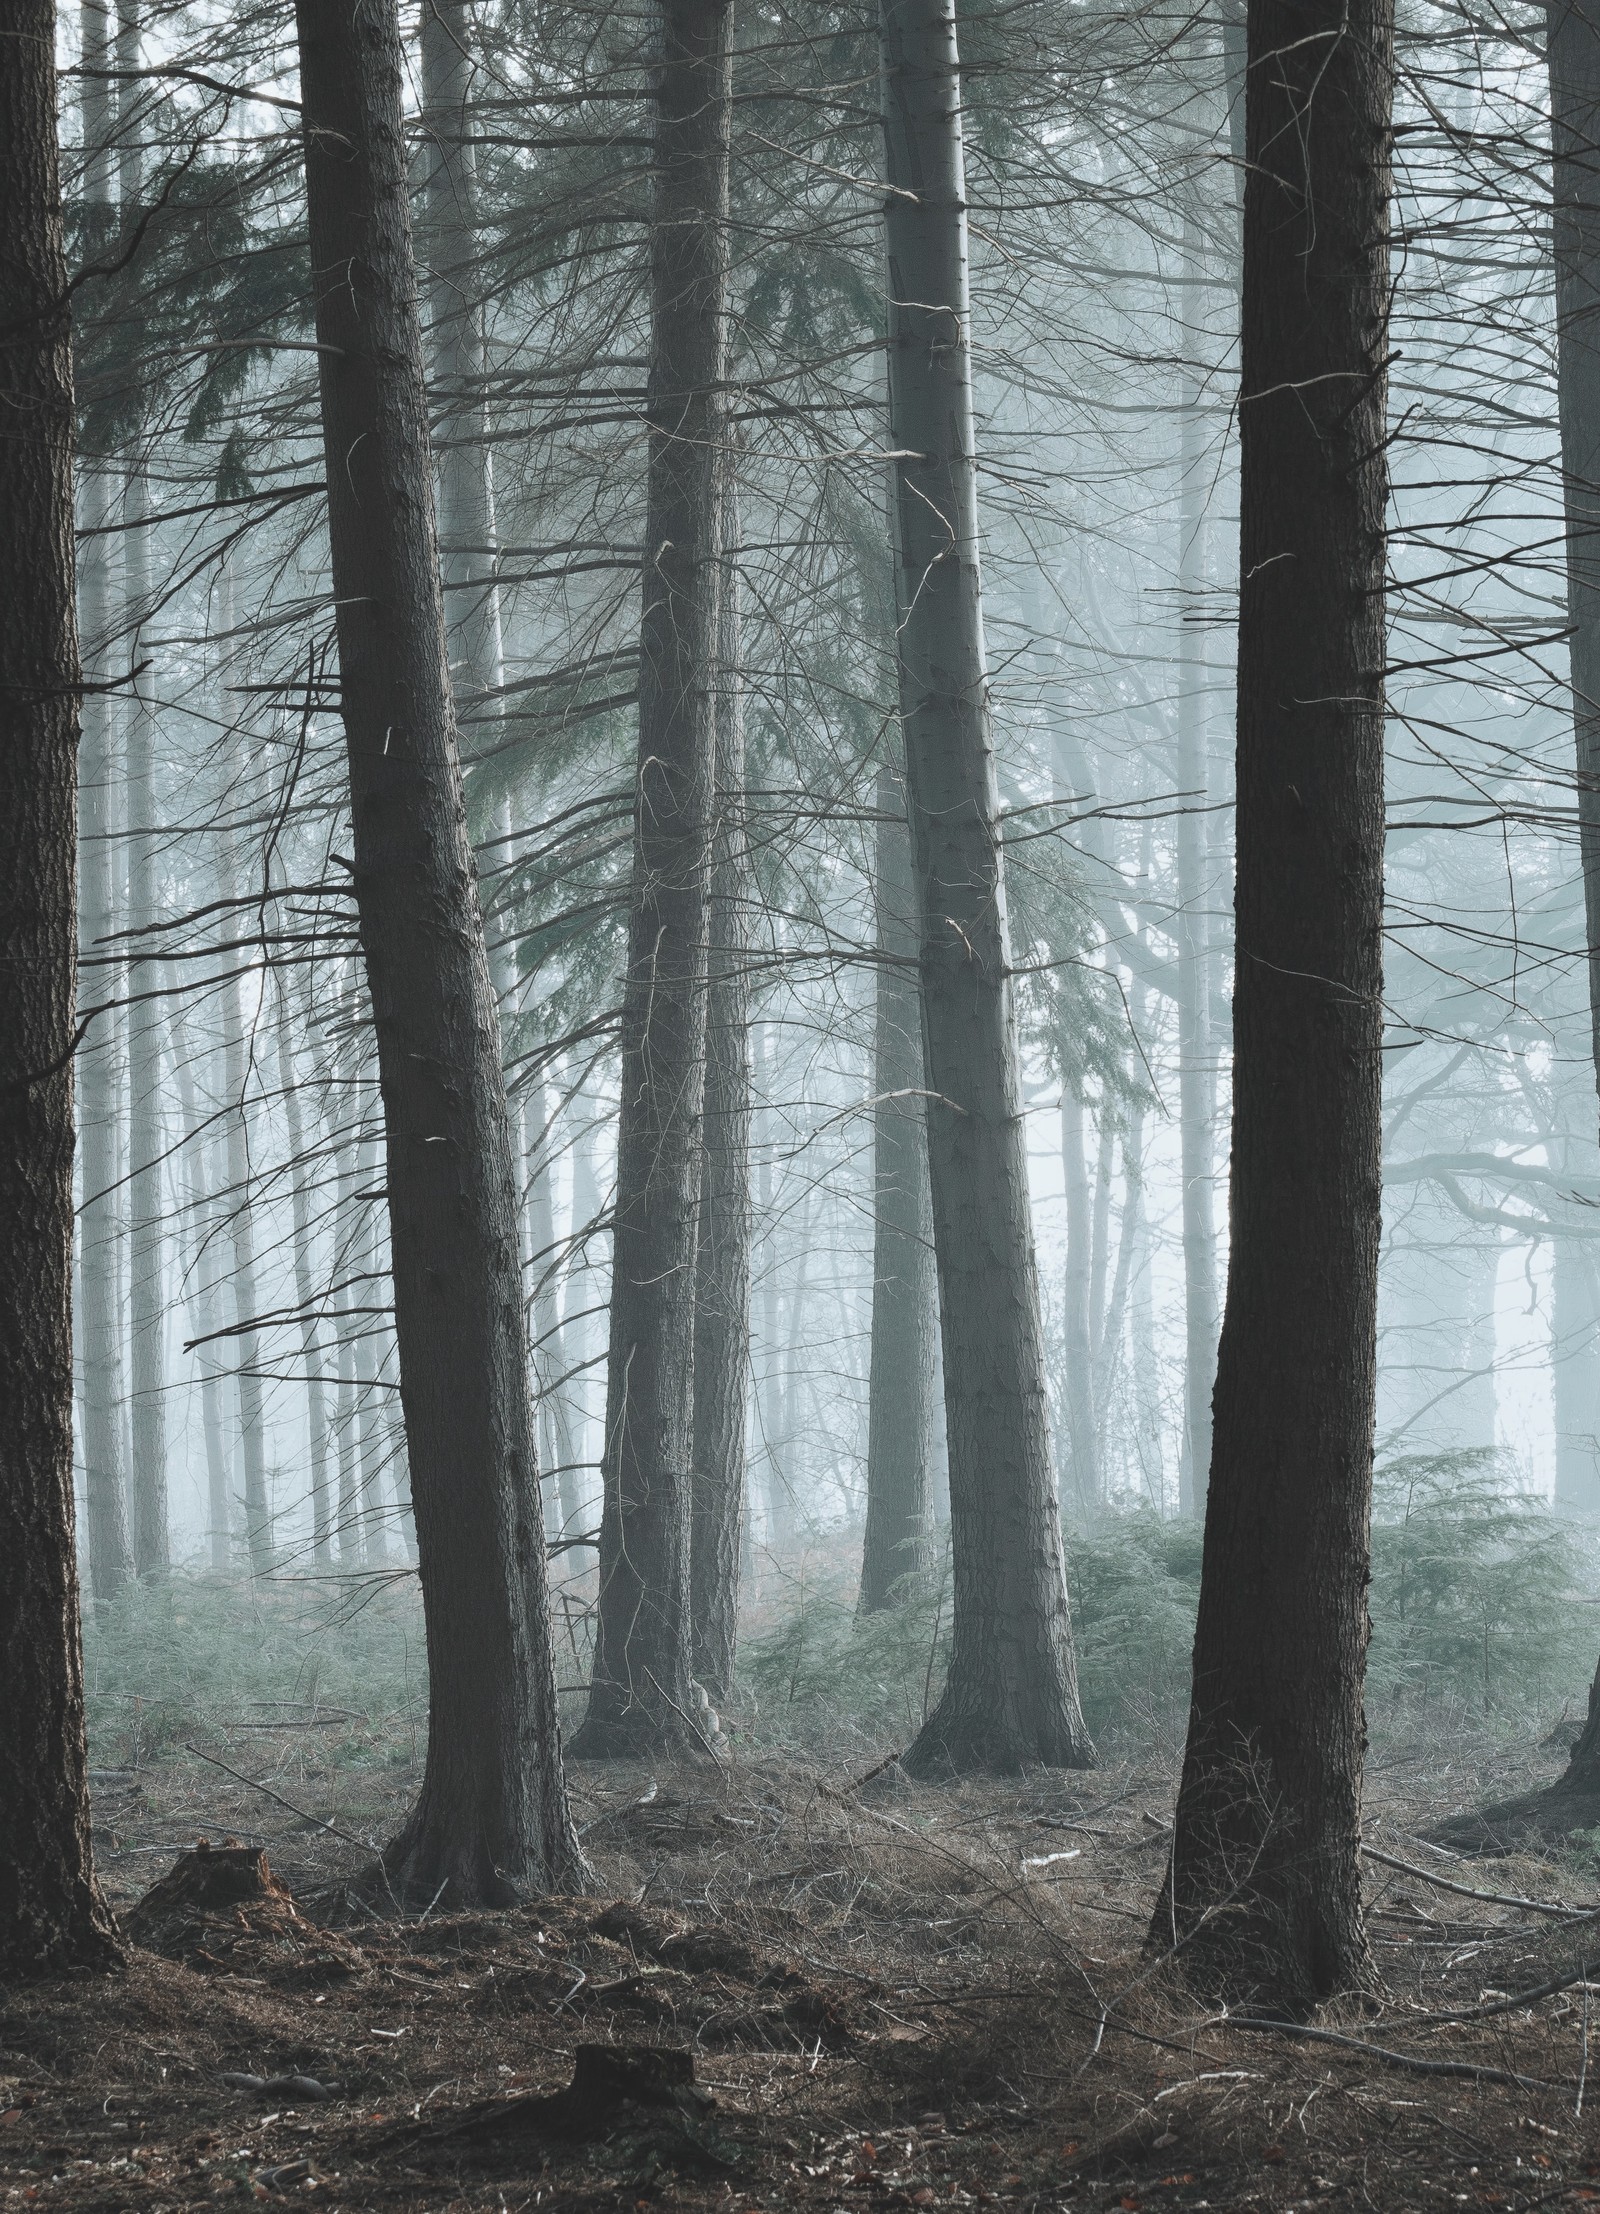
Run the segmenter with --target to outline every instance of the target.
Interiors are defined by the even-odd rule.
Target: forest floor
[[[1600,2199],[1600,2050],[1590,2099],[1588,1984],[1505,2007],[1540,1984],[1600,1971],[1600,1923],[1570,1913],[1600,1899],[1600,1860],[1460,1861],[1419,1840],[1429,1822],[1554,1776],[1561,1755],[1469,1743],[1380,1750],[1369,1769],[1367,1839],[1375,1850],[1488,1897],[1462,1895],[1368,1858],[1381,2004],[1325,2017],[1348,2044],[1238,2028],[1211,2015],[1140,1951],[1160,1878],[1173,1781],[1170,1758],[1107,1765],[1091,1774],[930,1790],[816,1760],[737,1755],[724,1773],[575,1765],[571,1778],[598,1894],[497,1913],[338,1924],[337,1886],[396,1825],[418,1778],[411,1759],[341,1764],[351,1729],[301,1714],[95,1778],[100,1866],[121,1913],[199,1837],[262,1845],[301,1906],[181,1924],[111,1977],[73,1977],[0,1990],[0,2205],[154,2211],[240,2195],[354,2209],[778,2210],[1037,2209],[1542,2207]],[[570,2113],[538,2101],[571,2081],[580,2045],[690,2054],[699,2090],[665,2105]]]

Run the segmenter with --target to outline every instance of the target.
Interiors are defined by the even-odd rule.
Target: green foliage
[[[1493,1453],[1455,1453],[1399,1460],[1378,1471],[1375,1484],[1369,1701],[1375,1710],[1402,1704],[1443,1702],[1492,1714],[1543,1705],[1582,1693],[1592,1664],[1593,1619],[1581,1604],[1583,1573],[1574,1527],[1511,1483]]]
[[[1455,1454],[1397,1461],[1377,1473],[1374,1520],[1368,1705],[1378,1725],[1469,1713],[1525,1730],[1534,1714],[1569,1701],[1580,1711],[1593,1665],[1594,1617],[1587,1606],[1583,1560],[1574,1528],[1520,1489],[1494,1455]],[[853,1612],[854,1562],[841,1553],[796,1583],[787,1606],[743,1643],[740,1684],[761,1740],[815,1745],[847,1737],[876,1746],[908,1741],[941,1687],[950,1629],[948,1559],[936,1584],[898,1609],[857,1622]],[[1068,1532],[1068,1565],[1082,1702],[1088,1727],[1103,1749],[1120,1741],[1176,1747],[1184,1727],[1201,1564],[1201,1528],[1139,1509]]]
[[[350,1724],[326,1750],[344,1765],[388,1757],[396,1721],[419,1722],[425,1710],[426,1668],[418,1595],[413,1582],[364,1584],[232,1581],[177,1572],[160,1585],[130,1587],[113,1605],[86,1612],[84,1635],[86,1691],[91,1757],[96,1765],[137,1765],[163,1749],[221,1726],[322,1713],[350,1717]]]

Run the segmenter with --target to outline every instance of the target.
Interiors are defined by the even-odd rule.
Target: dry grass
[[[1377,2013],[1332,2012],[1324,2025],[1358,2044],[1311,2043],[1216,2021],[1140,1949],[1161,1869],[1172,1778],[1167,1756],[1087,1774],[927,1791],[821,1764],[740,1758],[723,1774],[582,1766],[573,1787],[604,1898],[326,1932],[219,1922],[106,1983],[73,1978],[0,1994],[0,2195],[11,2205],[154,2209],[233,2195],[310,2197],[343,2208],[550,2205],[872,2208],[984,2203],[1030,2208],[1552,2205],[1600,2196],[1600,2158],[1585,2075],[1588,1924],[1456,1895],[1372,1861],[1371,1929],[1387,1997]],[[198,1835],[257,1839],[303,1901],[352,1871],[396,1822],[416,1781],[408,1737],[367,1743],[361,1724],[313,1728],[304,1714],[278,1728],[216,1729],[203,1750],[277,1793],[273,1799],[187,1752],[99,1786],[100,1845],[109,1888],[124,1909]],[[1578,1861],[1449,1862],[1417,1841],[1430,1819],[1547,1777],[1560,1758],[1455,1742],[1390,1748],[1372,1764],[1368,1835],[1379,1849],[1479,1890],[1580,1905],[1600,1892]],[[702,2142],[627,2123],[578,2140],[507,2119],[507,2098],[564,2084],[580,2042],[687,2046],[717,2106]],[[256,2098],[219,2078],[300,2074],[340,2087],[332,2099]],[[1565,1974],[1580,1981],[1529,2006],[1501,2001]],[[1481,2071],[1424,2074],[1405,2061]]]

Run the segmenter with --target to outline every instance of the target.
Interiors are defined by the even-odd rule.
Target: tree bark
[[[1234,1082],[1230,1263],[1220,1348],[1189,1730],[1169,1869],[1150,1942],[1181,1945],[1197,1983],[1293,2015],[1371,1980],[1358,1873],[1380,1197],[1387,244],[1393,45],[1392,0],[1250,0],[1244,279]]]
[[[225,1203],[233,1261],[232,1287],[236,1334],[234,1344],[240,1420],[240,1452],[243,1474],[244,1533],[251,1572],[260,1577],[273,1567],[273,1514],[267,1475],[264,1398],[257,1319],[260,1309],[256,1271],[248,1103],[250,1057],[246,1050],[243,978],[238,955],[228,955],[227,979],[219,1000],[223,1027],[222,1054],[228,1190]],[[237,857],[231,857],[227,873],[231,881],[241,880]]]
[[[750,1365],[751,1117],[749,934],[753,881],[747,822],[738,564],[741,534],[733,451],[723,455],[723,556],[715,706],[715,808],[708,922],[706,1065],[695,1289],[690,1570],[691,1669],[718,1705],[731,1697],[736,1642],[742,1527],[746,1508],[748,1383]]]
[[[170,1570],[170,1553],[165,1421],[165,1304],[163,1278],[161,1059],[157,960],[138,949],[151,941],[134,938],[126,969],[128,992],[129,1375],[131,1390],[133,1564],[141,1580],[158,1579]],[[144,929],[156,922],[154,727],[145,678],[135,678],[124,706],[127,880],[126,929]],[[138,620],[149,594],[145,477],[137,459],[127,470],[123,542],[124,600],[133,666],[145,659]],[[124,224],[132,222],[135,211],[124,198]],[[121,40],[118,66],[130,65]]]
[[[1092,1209],[1086,1159],[1084,1102],[1071,1080],[1063,1082],[1060,1116],[1066,1225],[1063,1277],[1063,1399],[1067,1450],[1060,1492],[1061,1507],[1086,1518],[1097,1503],[1099,1490],[1098,1412],[1094,1397],[1091,1347]]]
[[[1600,12],[1591,0],[1547,0],[1546,26],[1551,118],[1558,403],[1565,508],[1569,641],[1581,865],[1584,889],[1592,1047],[1597,1089],[1600,1085]]]
[[[900,698],[918,898],[932,1210],[945,1369],[954,1585],[952,1662],[942,1696],[906,1758],[914,1772],[1085,1764],[1093,1755],[1080,1710],[1048,1431],[1043,1349],[1030,1213],[980,595],[960,81],[952,0],[884,0],[881,12],[888,190],[890,444],[893,451]]]
[[[212,1202],[207,1160],[214,1150],[206,1116],[201,1115],[196,1092],[190,1038],[173,972],[168,969],[166,999],[171,1027],[171,1052],[185,1134],[187,1234],[184,1267],[197,1352],[202,1404],[202,1429],[207,1475],[207,1541],[213,1573],[226,1574],[231,1566],[231,1486],[222,1402],[222,1380],[213,1333],[220,1328],[219,1269],[220,1226]]]
[[[113,915],[114,712],[110,693],[90,690],[83,700],[78,780],[81,853],[79,902],[81,946],[95,958],[90,995],[106,1009],[93,1023],[79,1055],[82,1201],[79,1224],[83,1427],[90,1589],[97,1605],[112,1601],[132,1577],[122,1440],[122,1352],[117,1321],[116,1144],[117,1103],[116,1002],[121,964],[104,965]],[[85,258],[103,257],[112,241],[115,223],[112,143],[111,54],[106,0],[84,0],[80,10],[83,67],[81,102],[85,143]],[[82,474],[80,505],[85,537],[78,591],[87,676],[97,684],[109,678],[110,584],[109,568],[110,476],[107,459],[98,457]]]
[[[343,713],[349,761],[358,919],[371,995],[385,1127],[394,1307],[430,1670],[429,1750],[418,1805],[385,1856],[391,1884],[404,1896],[457,1904],[504,1903],[525,1889],[572,1885],[585,1877],[562,1772],[517,1230],[516,1191],[498,1020],[469,845],[445,642],[407,191],[400,38],[393,0],[353,8],[297,0],[307,193]]]
[[[649,444],[634,857],[621,1035],[621,1076],[596,1646],[589,1709],[572,1751],[597,1758],[702,1741],[691,1715],[689,1599],[695,1253],[700,1185],[698,1131],[704,1072],[707,884],[713,775],[725,358],[732,0],[663,0],[659,12],[651,266],[652,357],[647,406]]]
[[[938,1318],[927,1158],[927,1104],[917,952],[916,891],[903,776],[884,766],[877,775],[874,889],[877,950],[873,1054],[874,1252],[868,1402],[867,1505],[858,1611],[863,1616],[902,1602],[925,1582],[932,1556],[929,1495]]]
[[[92,1867],[75,1534],[72,1441],[73,1054],[76,1041],[75,784],[80,673],[74,611],[72,472],[73,389],[56,138],[55,10],[49,0],[14,0],[0,43],[0,335],[0,881],[0,1429],[0,1835],[0,1975],[11,1977],[79,1964],[110,1965],[118,1946]]]
[[[317,1567],[332,1566],[333,1504],[330,1482],[327,1396],[313,1250],[312,1197],[304,1125],[290,1033],[290,1010],[287,994],[280,985],[276,1042],[278,1072],[289,1143],[295,1291],[305,1375],[307,1434],[313,1533],[312,1554]]]

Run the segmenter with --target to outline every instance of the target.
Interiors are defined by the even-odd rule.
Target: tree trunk
[[[355,1405],[359,1419],[359,1505],[365,1561],[369,1567],[386,1565],[390,1558],[388,1516],[382,1481],[387,1444],[387,1392],[382,1380],[385,1327],[383,1312],[386,1283],[376,1202],[367,1196],[378,1189],[380,1171],[376,1133],[363,1135],[358,1161],[358,1186],[361,1196],[358,1274],[364,1291],[359,1303],[365,1310],[354,1344]]]
[[[927,1157],[927,1107],[917,951],[916,893],[903,778],[884,766],[876,776],[875,893],[877,956],[873,1054],[874,1251],[868,1401],[867,1505],[858,1611],[864,1616],[901,1602],[924,1583],[931,1561],[930,1499],[937,1311]]]
[[[6,897],[0,929],[0,1682],[0,1974],[11,1977],[78,1964],[109,1965],[118,1947],[92,1868],[74,1516],[72,1432],[73,1056],[75,1041],[75,773],[80,675],[73,603],[72,376],[56,141],[55,10],[48,0],[14,0],[0,44],[0,331],[0,410],[8,429],[0,444],[0,881]]]
[[[566,1355],[557,1292],[555,1227],[551,1171],[552,1122],[543,1080],[534,1083],[524,1101],[525,1160],[528,1194],[525,1216],[528,1246],[527,1267],[533,1281],[534,1373],[547,1459],[546,1476],[554,1479],[560,1534],[564,1539],[581,1533],[581,1507],[576,1488],[576,1456],[565,1377]]]
[[[890,441],[893,450],[900,698],[918,895],[932,1211],[945,1367],[954,1581],[952,1662],[942,1696],[906,1759],[914,1771],[1014,1769],[1031,1762],[1079,1766],[1093,1757],[1079,1704],[1048,1429],[1043,1350],[1030,1212],[980,599],[960,83],[952,0],[883,0],[881,15],[887,140]]]
[[[212,1203],[207,1161],[214,1147],[197,1099],[189,1039],[172,970],[166,976],[171,1038],[170,1047],[186,1141],[186,1206],[189,1222],[184,1263],[199,1370],[202,1406],[202,1428],[207,1476],[207,1538],[212,1571],[224,1575],[231,1567],[231,1487],[222,1403],[222,1381],[213,1334],[221,1327],[218,1262],[220,1229]]]
[[[234,1340],[240,1419],[245,1539],[252,1574],[266,1575],[273,1566],[273,1514],[267,1475],[264,1398],[257,1319],[260,1310],[256,1271],[247,1091],[251,1058],[246,1049],[243,981],[238,956],[229,954],[227,978],[220,997],[228,1191],[225,1200],[233,1260],[232,1285],[236,1335]],[[232,882],[242,880],[236,857],[231,859],[226,873]]]
[[[1576,752],[1576,785],[1586,922],[1592,1047],[1597,1089],[1600,1085],[1600,11],[1591,0],[1547,0],[1546,23],[1552,138],[1553,230],[1559,420],[1566,523],[1569,644]]]
[[[313,1560],[318,1567],[331,1566],[333,1511],[329,1474],[329,1438],[326,1390],[314,1260],[310,1168],[290,1033],[290,1012],[287,993],[280,988],[276,1042],[278,1072],[288,1134],[294,1252],[294,1277],[306,1386],[306,1410],[313,1532]]]
[[[1391,0],[1250,0],[1243,343],[1235,1032],[1230,1264],[1220,1349],[1189,1731],[1168,1877],[1150,1934],[1154,1946],[1181,1942],[1191,1974],[1222,1993],[1293,2014],[1370,1981],[1358,1872],[1379,1231],[1387,250],[1393,23]]]
[[[706,1066],[695,1290],[690,1569],[691,1665],[694,1677],[720,1705],[731,1696],[736,1639],[742,1527],[746,1506],[751,1210],[750,1165],[749,928],[753,881],[747,822],[738,566],[741,539],[732,452],[724,456],[723,543],[715,713],[715,814],[708,922]]]
[[[572,1749],[594,1758],[702,1741],[691,1717],[689,1598],[695,1252],[700,1181],[697,1137],[704,1078],[707,871],[714,762],[725,332],[732,0],[662,0],[657,21],[655,179],[651,234],[652,350],[635,828],[629,942],[622,1008],[621,1071],[597,1634],[589,1710]]]
[[[1074,1508],[1080,1517],[1087,1517],[1098,1500],[1099,1485],[1097,1408],[1094,1400],[1091,1346],[1092,1249],[1091,1198],[1085,1151],[1086,1130],[1083,1100],[1070,1079],[1063,1084],[1060,1112],[1066,1227],[1063,1279],[1063,1398],[1067,1451],[1059,1490],[1062,1509]]]
[[[117,1320],[116,1148],[117,1140],[116,1018],[110,1010],[117,997],[121,964],[104,964],[113,927],[114,711],[109,693],[90,690],[83,702],[78,779],[81,850],[79,901],[81,946],[94,957],[89,996],[108,1010],[94,1021],[79,1055],[81,1150],[80,1266],[83,1430],[90,1586],[95,1603],[109,1603],[132,1577],[133,1568],[127,1521],[121,1399],[122,1356]],[[80,11],[84,73],[81,96],[86,152],[85,259],[104,256],[114,231],[111,58],[106,0],[84,0]],[[81,515],[85,533],[79,592],[87,676],[97,684],[111,676],[106,644],[111,627],[109,562],[110,476],[107,460],[100,456],[82,474]]]
[[[161,1111],[160,1009],[157,959],[141,949],[151,941],[134,937],[128,963],[128,1038],[129,1370],[131,1397],[133,1555],[140,1579],[160,1578],[170,1567],[164,1392],[165,1317],[161,1169],[164,1139]],[[154,719],[146,696],[148,678],[137,678],[125,703],[127,902],[124,928],[140,930],[156,921],[156,814],[153,786]],[[137,460],[127,472],[123,539],[124,591],[133,666],[145,658],[136,621],[149,595],[145,477]],[[133,218],[125,199],[124,223]],[[120,66],[131,66],[119,49]]]
[[[503,673],[502,614],[496,576],[494,496],[484,390],[485,364],[482,314],[477,300],[478,198],[471,112],[473,36],[468,0],[423,0],[421,26],[424,120],[423,258],[427,264],[428,354],[437,413],[440,558],[445,595],[446,635],[455,696],[474,700],[473,716],[497,717]]]
[[[342,700],[350,773],[357,909],[373,1010],[384,1117],[395,1319],[424,1602],[430,1693],[427,1763],[416,1809],[385,1855],[391,1883],[401,1895],[456,1904],[504,1903],[525,1888],[573,1884],[584,1876],[562,1772],[517,1230],[516,1191],[497,1014],[469,845],[445,645],[408,203],[401,87],[404,64],[393,0],[353,9],[297,0],[308,209]]]

